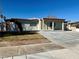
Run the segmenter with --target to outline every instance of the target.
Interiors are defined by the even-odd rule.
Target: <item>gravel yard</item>
[[[1,37],[0,40],[0,47],[11,46],[26,45],[33,44],[45,43],[52,42],[50,41],[41,35],[39,34],[27,34],[25,35],[19,35],[13,36]]]

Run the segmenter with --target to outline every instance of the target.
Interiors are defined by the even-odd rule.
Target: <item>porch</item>
[[[43,27],[40,29],[47,30],[64,30],[64,19],[59,19],[47,18],[42,18],[44,19],[40,21],[42,21],[41,27]]]

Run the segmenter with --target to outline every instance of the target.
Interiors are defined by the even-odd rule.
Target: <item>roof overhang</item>
[[[44,21],[48,21],[59,22],[65,22],[65,19],[61,19],[55,18],[43,18]]]
[[[20,22],[31,21],[40,21],[37,19],[26,19],[14,18],[10,18],[12,19],[8,19],[4,21],[16,22],[16,21]]]

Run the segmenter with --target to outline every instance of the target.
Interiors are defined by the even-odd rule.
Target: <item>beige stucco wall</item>
[[[76,31],[79,32],[79,28],[77,28]]]
[[[70,30],[71,30],[71,25],[67,25],[67,29]]]
[[[72,32],[73,31],[76,31],[76,27],[71,27]]]
[[[67,28],[72,31],[76,31],[77,29],[75,26],[71,26],[70,24],[66,26],[68,27]]]
[[[36,24],[37,30],[41,30],[41,20],[39,19],[37,26]]]
[[[67,27],[69,30],[76,31],[76,27],[71,27],[73,26],[69,25]]]
[[[38,22],[34,22],[36,24],[31,23],[33,22],[28,21],[29,22],[22,23],[22,26],[24,31],[29,30],[38,30]],[[33,25],[32,26],[32,24],[33,24]]]

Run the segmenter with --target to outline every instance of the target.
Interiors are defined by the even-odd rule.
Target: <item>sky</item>
[[[2,11],[4,15],[8,18],[41,18],[49,16],[52,16],[65,19],[68,21],[71,21],[69,20],[74,21],[79,21],[79,0],[0,0],[2,2],[0,4],[3,11]]]

